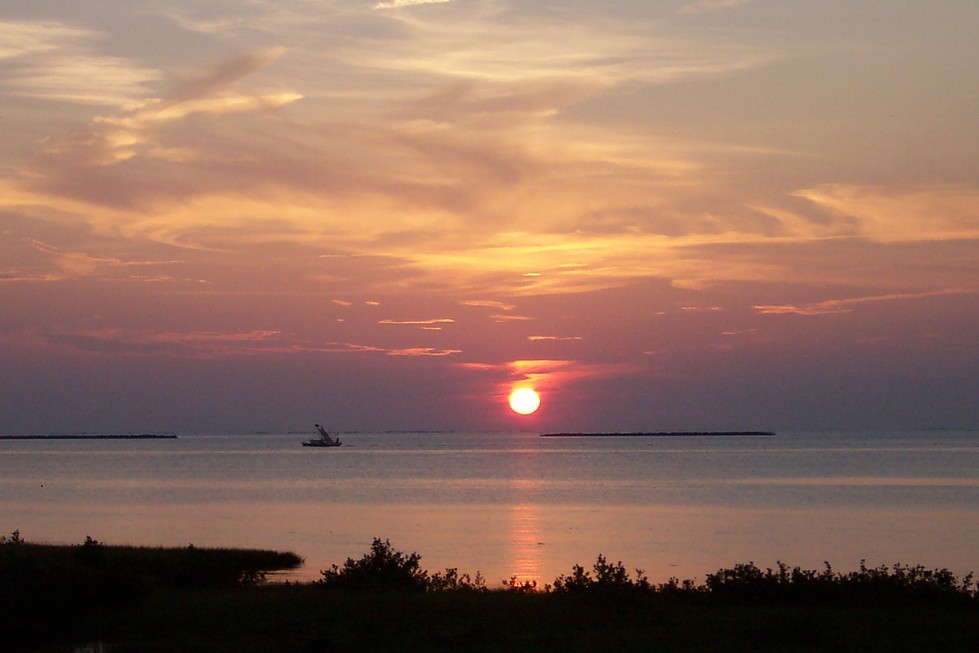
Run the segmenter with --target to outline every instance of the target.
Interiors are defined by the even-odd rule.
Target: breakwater
[[[577,432],[543,433],[539,437],[654,437],[677,436],[774,436],[775,432],[767,431],[657,431],[655,432],[611,432],[591,433]]]
[[[10,435],[0,436],[0,441],[7,440],[144,440],[167,439],[176,439],[178,436],[171,434],[52,434],[48,435]]]

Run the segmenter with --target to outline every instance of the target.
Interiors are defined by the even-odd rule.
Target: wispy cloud
[[[737,6],[748,4],[754,0],[696,0],[681,7],[679,11],[684,14],[698,14],[721,9],[725,9]]]
[[[422,5],[435,4],[444,4],[454,1],[452,0],[390,0],[390,1],[376,3],[372,8],[376,10],[405,8]]]
[[[446,349],[426,347],[418,347],[414,348],[394,349],[387,350],[386,354],[394,356],[415,357],[419,356],[426,357],[432,356],[437,357],[450,356],[462,353],[462,350],[456,349]]]
[[[353,343],[330,343],[324,347],[311,348],[307,351],[328,351],[338,353],[342,352],[353,353],[364,353],[369,354],[374,353],[398,357],[441,357],[452,356],[463,353],[461,349],[425,347],[415,347],[393,348]]]
[[[453,356],[462,353],[461,349],[426,347],[386,347],[344,342],[318,343],[276,330],[226,331],[153,331],[116,328],[95,330],[55,330],[41,337],[50,345],[88,352],[122,355],[164,355],[194,358],[207,358],[248,355],[327,353],[372,354],[401,357],[438,357]]]
[[[508,311],[514,310],[516,306],[512,304],[493,300],[468,300],[461,303],[466,306],[491,308],[499,310]]]
[[[138,154],[149,157],[170,158],[173,151],[154,141],[149,131],[160,124],[176,121],[199,114],[219,115],[250,112],[281,107],[303,98],[301,94],[290,92],[261,93],[252,91],[245,92],[234,88],[236,82],[274,62],[285,51],[280,48],[246,54],[224,62],[212,70],[179,84],[169,98],[149,98],[116,114],[95,117],[90,126],[90,132],[86,145],[97,144],[102,146],[102,154],[89,160],[103,164],[126,160]],[[76,140],[68,143],[56,143],[48,146],[47,153],[71,154],[71,146],[78,144]],[[192,156],[192,149],[186,148],[181,158]]]
[[[49,282],[62,281],[66,278],[64,275],[49,273],[36,273],[8,269],[6,270],[0,270],[0,283],[31,282]]]
[[[92,118],[85,124],[69,132],[53,135],[44,141],[22,176],[23,183],[35,196],[38,191],[50,194],[54,202],[68,200],[80,203],[74,210],[118,231],[124,229],[133,234],[133,206],[140,206],[139,217],[146,224],[151,223],[153,214],[169,203],[184,206],[189,198],[212,194],[217,179],[231,180],[220,175],[231,165],[243,167],[244,152],[229,153],[223,148],[213,146],[220,129],[204,130],[199,139],[180,137],[181,123],[190,118],[203,119],[275,109],[297,101],[301,94],[282,91],[262,92],[238,87],[237,81],[272,62],[283,52],[280,48],[236,57],[178,85],[172,97],[148,96]],[[170,229],[179,229],[178,214],[160,216]],[[195,164],[200,167],[198,173],[190,172]],[[111,209],[125,209],[122,213],[114,214]]]
[[[162,354],[195,358],[291,351],[291,346],[283,340],[281,332],[274,330],[240,331],[173,331],[155,332],[114,328],[96,330],[56,331],[46,336],[47,342],[52,345],[71,348],[81,351],[123,355],[158,355]]]
[[[236,82],[265,68],[284,54],[287,50],[281,46],[246,53],[226,60],[211,69],[200,72],[179,81],[169,95],[170,102],[177,103],[186,100],[210,96],[227,88]]]
[[[161,71],[143,67],[128,59],[99,53],[95,46],[105,36],[98,32],[64,23],[49,21],[30,22],[0,21],[0,61],[4,62],[5,73],[0,79],[0,88],[12,95],[56,101],[95,105],[124,106],[148,95],[162,78]]]
[[[856,306],[861,304],[894,301],[914,300],[932,297],[962,294],[974,294],[979,291],[962,289],[945,289],[932,291],[912,293],[895,293],[880,295],[833,299],[799,305],[757,305],[753,308],[760,313],[769,315],[792,314],[811,316],[833,314],[850,312]]]
[[[837,215],[841,227],[847,235],[856,235],[883,242],[920,241],[958,239],[979,239],[979,220],[975,211],[979,203],[979,189],[967,186],[934,185],[915,188],[889,188],[878,186],[831,184],[797,191],[793,194]]]
[[[386,319],[378,321],[378,324],[385,325],[396,325],[419,326],[427,326],[447,324],[451,324],[455,322],[455,320],[450,318],[436,318],[434,319],[410,320],[402,320]]]
[[[115,257],[95,256],[80,251],[66,251],[53,245],[29,238],[25,238],[24,242],[53,259],[57,267],[62,271],[62,275],[54,278],[104,276],[110,271],[122,268],[169,266],[182,264],[183,260],[123,260]],[[153,280],[157,277],[142,275],[128,278],[137,280]]]
[[[498,323],[513,322],[521,322],[530,321],[535,319],[529,316],[519,315],[508,313],[502,314],[494,314],[489,317]]]
[[[500,382],[497,388],[497,393],[504,397],[508,394],[514,383],[525,383],[544,393],[559,389],[563,389],[572,384],[583,381],[607,378],[636,373],[640,368],[632,364],[608,363],[593,363],[576,360],[558,359],[522,359],[508,362],[500,367],[508,373],[508,378]]]

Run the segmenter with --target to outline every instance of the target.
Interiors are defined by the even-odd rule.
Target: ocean
[[[171,440],[0,440],[0,535],[16,531],[31,542],[80,543],[88,536],[105,543],[161,546],[253,547],[295,551],[307,562],[292,578],[317,579],[321,570],[367,553],[373,537],[388,539],[397,550],[422,554],[422,566],[432,572],[454,567],[461,573],[481,573],[491,588],[514,576],[544,585],[580,564],[588,570],[600,554],[658,582],[673,578],[702,580],[705,574],[749,560],[762,568],[781,562],[820,570],[827,561],[838,571],[896,563],[948,568],[961,576],[979,567],[979,433],[958,431],[780,433],[774,436],[693,436],[544,438],[530,433],[349,433],[340,448],[302,448],[303,434],[183,435]]]

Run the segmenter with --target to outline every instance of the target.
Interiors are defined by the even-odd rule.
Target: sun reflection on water
[[[511,574],[518,583],[541,582],[542,566],[541,551],[540,506],[532,500],[538,488],[536,481],[528,479],[514,480],[513,487],[517,498],[510,512],[509,522],[510,526],[510,554]]]

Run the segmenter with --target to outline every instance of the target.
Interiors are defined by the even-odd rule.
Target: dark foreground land
[[[110,547],[91,540],[74,547],[33,546],[16,537],[0,539],[0,650],[68,652],[83,649],[114,652],[180,652],[479,651],[740,651],[979,651],[979,598],[971,577],[961,581],[945,570],[931,571],[919,567],[865,568],[845,574],[785,567],[764,571],[749,563],[709,574],[703,584],[675,581],[653,586],[640,571],[630,575],[620,563],[608,563],[601,555],[590,571],[577,566],[542,589],[512,579],[490,590],[479,576],[471,578],[451,570],[430,574],[421,567],[419,555],[397,552],[386,541],[376,540],[364,557],[324,571],[320,583],[263,584],[265,572],[295,567],[302,561],[294,554],[260,551]]]

